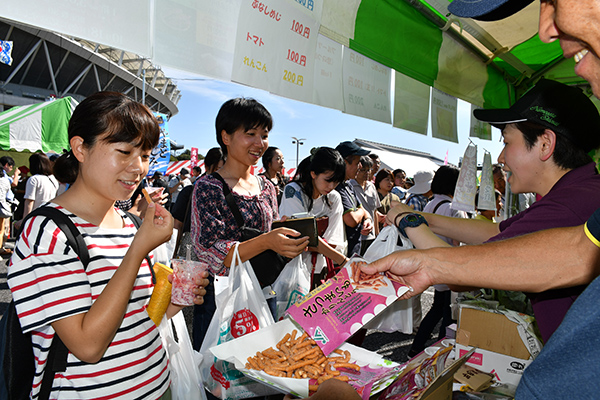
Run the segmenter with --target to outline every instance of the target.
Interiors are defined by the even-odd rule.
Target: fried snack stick
[[[151,196],[150,196],[145,188],[142,188],[142,192],[148,204],[151,204],[153,202]]]
[[[360,367],[349,362],[351,354],[347,351],[336,350],[329,358],[325,356],[315,342],[304,333],[296,339],[297,332],[295,329],[292,333],[288,333],[275,346],[278,350],[271,347],[261,352],[257,352],[255,356],[248,358],[246,365],[247,369],[261,370],[268,374],[273,376],[295,378],[299,379],[309,378],[317,382],[317,385],[310,385],[313,392],[319,384],[328,379],[340,379],[348,382],[348,377],[340,374],[340,368],[360,371]]]
[[[173,273],[172,269],[160,263],[156,262],[153,267],[156,278],[156,283],[146,310],[148,314],[157,327],[159,325],[169,305],[171,297],[172,284],[167,279],[168,275]]]

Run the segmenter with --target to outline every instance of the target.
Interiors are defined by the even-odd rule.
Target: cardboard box
[[[518,384],[525,368],[530,364],[541,349],[541,344],[533,333],[530,318],[512,311],[478,308],[468,304],[460,306],[459,323],[456,338],[456,358],[460,357],[473,348],[477,348],[466,364],[488,373],[494,375],[497,381],[514,385]]]

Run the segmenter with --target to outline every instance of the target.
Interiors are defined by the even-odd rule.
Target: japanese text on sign
[[[284,69],[284,73],[283,80],[291,83],[296,84],[299,86],[303,86],[304,81],[304,77],[301,75],[297,75],[291,71],[285,70]]]
[[[306,57],[305,55],[301,55],[298,53],[288,48],[288,52],[287,59],[293,62],[303,66],[306,66]]]
[[[295,0],[297,3],[303,6],[312,11],[313,11],[314,7],[314,1],[312,0]]]
[[[260,48],[263,44],[264,46],[264,43],[261,37],[255,35],[251,35],[248,31],[246,41],[251,41],[258,45]]]
[[[256,61],[247,57],[244,57],[243,62],[244,65],[251,67],[263,72],[267,72],[266,65],[267,64],[264,64],[260,61]]]
[[[270,8],[265,4],[256,0],[254,0],[252,4],[252,7],[260,12],[265,14],[267,16],[278,21],[282,20],[281,19],[281,14],[275,10],[273,9],[268,10]]]
[[[299,22],[293,19],[291,29],[292,31],[297,33],[301,36],[307,38],[305,39],[309,39],[310,33],[310,28],[307,26],[305,26]]]

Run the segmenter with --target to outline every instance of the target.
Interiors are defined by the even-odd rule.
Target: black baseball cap
[[[477,119],[489,123],[494,126],[527,121],[541,125],[568,139],[576,146],[587,152],[600,147],[600,116],[594,104],[580,89],[547,79],[542,79],[528,91],[508,109],[476,109],[473,113]]]
[[[534,0],[453,0],[448,7],[448,11],[459,17],[470,18],[483,21],[497,21],[508,17],[528,6]]]
[[[347,157],[356,155],[361,156],[369,155],[370,151],[365,149],[364,149],[356,144],[355,142],[350,141],[346,141],[340,143],[335,149],[341,154],[342,158],[346,159]]]

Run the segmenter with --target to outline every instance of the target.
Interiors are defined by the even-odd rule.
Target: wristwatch
[[[422,215],[415,213],[410,213],[403,217],[400,221],[398,225],[398,229],[402,234],[404,236],[408,238],[408,236],[405,231],[405,228],[417,227],[423,224],[428,225],[426,219]]]

